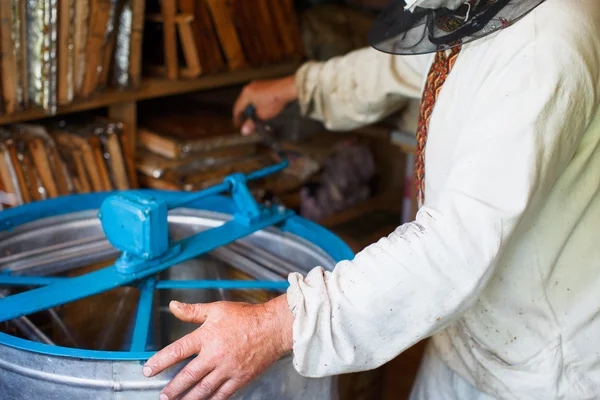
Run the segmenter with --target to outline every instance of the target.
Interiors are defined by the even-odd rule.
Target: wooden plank
[[[99,88],[101,89],[105,88],[108,84],[109,80],[109,74],[110,74],[114,57],[114,53],[117,42],[117,39],[119,27],[119,16],[116,14],[113,18],[113,22],[114,24],[112,32],[108,35],[108,39],[104,46],[102,58],[102,69],[99,75],[98,81],[97,83]]]
[[[111,0],[92,0],[90,11],[91,15],[86,47],[86,61],[85,75],[83,81],[83,86],[81,92],[82,97],[87,97],[96,90],[100,76],[99,68],[103,65],[104,48],[103,48],[108,20],[110,16]]]
[[[282,46],[284,55],[288,57],[295,55],[296,51],[296,44],[288,27],[288,21],[286,21],[286,15],[282,5],[280,1],[274,1],[271,5],[270,10],[268,10],[272,13],[274,24],[277,29],[277,33],[281,41]]]
[[[173,19],[176,24],[186,23],[190,23],[194,21],[194,16],[193,14],[185,13],[180,14],[176,15]],[[163,15],[161,14],[148,14],[145,18],[149,21],[160,23],[164,23],[165,20]]]
[[[130,183],[133,188],[138,188],[137,174],[135,172],[135,168],[134,161],[136,157],[138,135],[137,120],[137,104],[134,102],[127,102],[125,103],[121,103],[110,106],[108,110],[108,118],[119,121],[123,123],[124,129],[121,139],[121,143],[125,157],[125,162],[127,167],[127,171]]]
[[[145,11],[145,0],[131,0],[132,14],[132,20],[130,46],[131,47],[130,54],[129,72],[132,86],[134,88],[138,88],[141,82],[142,50],[142,41],[144,25]]]
[[[303,42],[297,14],[296,13],[294,4],[294,0],[277,0],[283,12],[284,17],[283,18],[286,23],[286,34],[291,35],[292,40],[295,46],[295,56],[301,60],[305,54]]]
[[[26,182],[28,182],[29,189],[32,197],[32,201],[39,201],[44,200],[40,192],[38,184],[39,184],[37,172],[34,167],[32,159],[30,154],[26,148],[20,153],[22,160],[21,165],[26,175]]]
[[[110,191],[114,189],[112,185],[103,152],[103,147],[99,137],[95,136],[90,136],[88,140],[92,148],[94,158],[97,170],[99,174],[103,190],[104,191]]]
[[[253,9],[254,18],[257,20],[259,26],[258,33],[268,52],[268,61],[272,63],[281,61],[284,57],[285,50],[282,47],[281,39],[277,31],[277,25],[273,18],[272,11],[270,11],[271,5],[269,0],[256,0]]]
[[[88,31],[90,0],[79,0],[75,2],[74,31],[74,72],[73,77],[74,91],[78,96],[82,90],[85,71],[86,48]]]
[[[72,101],[73,94],[72,90],[73,86],[73,64],[70,63],[74,47],[72,42],[72,38],[70,34],[72,27],[71,5],[71,0],[59,0],[58,17],[59,15],[58,38],[58,105],[66,104]]]
[[[66,166],[61,158],[58,150],[54,144],[48,148],[49,153],[48,153],[52,166],[52,167],[55,172],[56,181],[59,192],[59,196],[71,194],[71,189]]]
[[[2,80],[2,91],[4,103],[4,109],[7,114],[12,114],[18,109],[17,92],[17,83],[15,78],[17,74],[17,63],[12,36],[13,15],[11,2],[7,1],[0,1],[0,19],[1,27],[0,36]]]
[[[179,75],[179,71],[177,48],[176,26],[175,22],[176,10],[176,5],[174,0],[162,0],[161,3],[162,15],[163,13],[164,51],[165,63],[167,70],[167,77],[172,80],[176,80]]]
[[[19,67],[21,71],[21,80],[23,96],[23,107],[26,108],[29,106],[28,79],[28,51],[27,46],[26,23],[20,23],[20,50],[21,54],[20,63]],[[25,21],[26,19],[26,7],[25,0],[19,0],[17,8],[17,16],[20,20]]]
[[[17,205],[22,203],[20,188],[16,186],[10,171],[11,166],[9,165],[10,161],[10,156],[8,150],[4,144],[0,142],[0,179],[3,183],[3,188],[7,193],[15,196],[17,200]]]
[[[233,12],[231,6],[228,2],[221,0],[206,0],[213,18],[214,24],[222,47],[227,59],[228,65],[230,70],[237,70],[248,66],[238,34],[235,28]]]
[[[296,62],[257,69],[248,69],[205,76],[194,79],[173,81],[166,79],[157,78],[144,80],[139,90],[133,91],[108,90],[101,93],[96,93],[89,99],[80,101],[58,108],[57,115],[66,114],[105,107],[118,104],[193,92],[240,84],[257,79],[265,79],[286,76],[296,71],[299,66]],[[32,109],[12,115],[0,115],[0,125],[33,120],[48,117],[44,112]]]
[[[45,150],[43,140],[38,138],[28,140],[29,153],[30,152],[34,166],[45,189],[49,198],[55,198],[59,196],[58,187],[54,179],[51,166]],[[57,171],[55,172],[59,173],[62,171]]]
[[[158,77],[166,77],[167,75],[166,66],[155,65],[157,66],[149,66],[144,69],[148,71],[149,76]],[[193,79],[198,77],[198,73],[189,69],[186,67],[182,67],[179,71],[179,79]]]
[[[21,167],[21,164],[18,158],[16,147],[14,141],[10,141],[5,144],[7,145],[10,161],[13,166],[21,195],[21,199],[24,204],[31,202],[31,195],[29,189],[27,185],[25,176]]]
[[[178,21],[177,23],[180,39],[183,49],[184,56],[186,61],[186,66],[194,78],[200,75],[202,71],[196,44],[191,26],[190,21]]]
[[[120,190],[126,190],[131,189],[129,176],[127,175],[128,170],[126,166],[126,159],[123,154],[119,138],[117,134],[108,135],[106,144],[107,150],[110,155],[110,163],[112,174],[114,181],[115,189]]]
[[[91,184],[85,167],[83,154],[79,150],[74,150],[73,156],[76,169],[78,173],[78,178],[79,186],[77,189],[78,193],[88,193],[92,192]]]
[[[100,192],[104,190],[103,183],[100,175],[92,147],[88,141],[82,137],[71,133],[58,131],[53,133],[53,136],[58,146],[75,147],[81,153],[83,164],[87,172],[87,176],[89,177],[93,191]]]

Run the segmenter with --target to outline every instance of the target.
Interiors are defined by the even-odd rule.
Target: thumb
[[[201,324],[205,322],[209,315],[211,306],[206,304],[190,304],[182,303],[175,301],[170,301],[169,307],[174,316],[180,320],[186,322]]]

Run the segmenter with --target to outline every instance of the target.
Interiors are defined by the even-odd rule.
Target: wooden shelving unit
[[[218,88],[241,84],[258,79],[265,79],[281,77],[294,73],[299,66],[298,62],[271,66],[258,69],[247,69],[204,76],[194,79],[184,79],[172,80],[165,78],[147,78],[142,80],[141,87],[137,90],[127,91],[111,90],[100,93],[94,93],[88,100],[77,100],[73,103],[59,108],[54,115],[49,115],[41,110],[33,109],[10,115],[0,115],[0,125],[31,121],[46,118],[57,115],[62,115],[94,109],[107,108],[109,117],[122,121],[125,125],[125,133],[130,154],[134,154],[136,149],[137,113],[137,102],[145,100]]]
[[[59,108],[55,115],[60,115],[112,106],[144,100],[211,89],[245,83],[257,79],[264,79],[280,77],[295,72],[299,65],[295,63],[267,67],[259,69],[248,69],[232,72],[227,72],[191,79],[172,80],[160,78],[148,78],[143,80],[140,89],[133,91],[124,91],[112,90],[101,93],[95,93],[89,100],[80,100],[68,105]],[[29,121],[49,117],[45,112],[33,109],[10,115],[0,115],[0,125]]]

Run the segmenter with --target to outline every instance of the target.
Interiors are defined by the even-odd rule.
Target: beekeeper
[[[198,355],[165,388],[161,399],[173,399],[190,388],[186,399],[226,399],[288,351],[293,351],[294,366],[301,375],[318,377],[377,368],[424,338],[432,337],[413,390],[412,399],[600,399],[600,0],[413,0],[395,1],[374,25],[370,39],[376,49],[362,49],[324,63],[307,62],[292,78],[249,84],[237,102],[236,117],[250,102],[256,106],[259,118],[270,119],[291,101],[298,100],[305,115],[320,119],[331,129],[344,130],[371,123],[395,111],[402,98],[422,98],[418,135],[417,178],[421,206],[416,219],[329,272],[317,267],[306,276],[291,273],[288,293],[264,305],[221,303],[200,305],[170,304],[177,318],[204,325],[148,360],[142,371],[149,377],[194,354]]]

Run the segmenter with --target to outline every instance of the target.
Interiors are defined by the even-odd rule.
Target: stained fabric
[[[424,199],[425,158],[425,148],[431,115],[440,92],[460,52],[460,47],[456,47],[448,52],[437,52],[426,81],[421,103],[420,110],[417,134],[417,147],[415,161],[415,175],[416,191],[420,204]]]
[[[433,345],[429,343],[426,349],[416,378],[408,400],[453,400],[457,399],[464,400],[496,400],[495,398],[483,393],[449,368],[440,358]]]
[[[373,25],[369,35],[369,41],[372,46],[379,50],[387,53],[408,55],[429,53],[445,50],[477,40],[513,24],[546,0],[420,0],[407,2],[403,0],[393,0],[389,6],[384,10]]]
[[[600,320],[597,313],[600,302],[600,245],[600,135],[600,3],[596,0],[547,0],[515,25],[464,46],[439,94],[429,122],[426,151],[427,170],[424,201],[416,219],[358,253],[354,259],[340,262],[331,273],[317,267],[305,276],[291,273],[287,300],[294,315],[294,366],[301,375],[316,377],[378,368],[424,338],[430,338],[442,363],[482,393],[500,400],[600,399]],[[327,62],[305,65],[297,76],[301,108],[333,129],[364,125],[395,109],[405,93],[420,98],[434,55],[403,57],[363,50]]]

